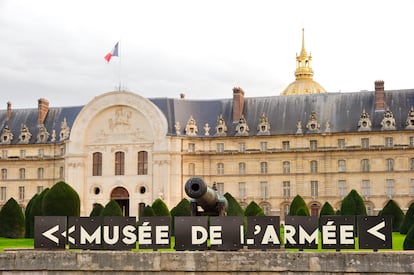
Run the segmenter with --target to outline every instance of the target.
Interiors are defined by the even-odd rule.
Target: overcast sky
[[[95,0],[0,0],[0,109],[6,109],[6,101],[11,101],[14,108],[37,107],[37,99],[42,97],[48,99],[51,107],[85,105],[96,96],[114,90],[121,83],[122,88],[139,94],[145,97],[178,97],[181,92],[191,99],[230,98],[234,86],[242,87],[247,97],[279,95],[288,84],[294,81],[295,57],[301,50],[302,28],[305,28],[305,45],[313,60],[314,80],[321,84],[328,92],[355,92],[374,89],[374,80],[384,79],[386,90],[414,88],[414,0],[386,1],[379,0],[315,1],[306,1],[178,0],[117,1]],[[108,65],[104,57],[120,39],[120,58],[114,57]]]

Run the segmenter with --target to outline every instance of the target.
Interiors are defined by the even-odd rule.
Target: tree
[[[366,208],[363,200],[356,190],[352,189],[350,192],[342,201],[341,206],[341,215],[362,215],[366,216],[367,214]]]
[[[263,209],[255,202],[253,201],[246,207],[245,212],[245,216],[265,216]]]
[[[240,205],[234,198],[230,193],[225,193],[224,196],[227,199],[228,203],[227,212],[227,216],[244,216],[244,212]]]
[[[320,217],[326,215],[334,215],[336,214],[334,209],[333,208],[329,203],[330,202],[325,202],[320,211]]]
[[[149,217],[156,216],[154,211],[150,205],[146,205],[143,210],[141,214],[141,217]]]
[[[303,199],[300,195],[296,195],[292,201],[289,211],[289,216],[299,216],[297,215],[304,216],[310,216],[309,210],[304,200]]]
[[[34,218],[32,208],[36,199],[39,195],[40,194],[35,194],[30,200],[27,205],[25,211],[25,238],[33,238],[34,236]]]
[[[98,203],[97,203],[95,204],[94,205],[92,211],[91,211],[89,216],[91,217],[96,216],[101,216],[102,211],[104,210],[104,206],[102,204]]]
[[[412,226],[409,230],[404,240],[403,247],[404,250],[414,250],[414,226]]]
[[[381,215],[382,216],[391,216],[392,218],[392,224],[393,232],[398,232],[404,219],[404,214],[400,207],[399,206],[394,200],[390,199],[387,203],[382,210]]]
[[[110,200],[105,206],[103,210],[102,209],[100,217],[101,216],[123,216],[122,210],[118,203],[114,200]]]
[[[0,211],[0,236],[8,238],[23,238],[25,235],[25,220],[23,212],[21,208],[14,198],[10,198],[2,208]]]
[[[44,195],[42,206],[43,215],[48,216],[80,216],[80,199],[78,194],[73,188],[63,181],[59,181]]]
[[[400,233],[403,234],[407,234],[410,229],[414,224],[414,203],[411,203],[408,210],[407,211],[403,222],[400,228]]]
[[[158,198],[153,202],[152,206],[151,206],[155,214],[155,216],[171,216],[170,212],[166,204],[159,198]]]

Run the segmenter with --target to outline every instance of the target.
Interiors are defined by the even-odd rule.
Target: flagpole
[[[121,80],[122,64],[122,55],[121,46],[122,48],[121,37],[119,40],[119,68],[118,77],[119,82],[118,91],[121,91],[121,86],[122,88],[121,83],[122,83]]]

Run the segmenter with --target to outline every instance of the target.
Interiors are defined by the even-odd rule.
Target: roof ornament
[[[320,124],[318,122],[316,112],[312,111],[309,117],[309,120],[307,124],[306,123],[306,128],[311,132],[319,132],[320,128]]]
[[[364,108],[361,114],[358,123],[358,131],[371,131],[372,129],[372,123],[369,115],[366,111]]]
[[[221,113],[217,119],[217,124],[215,128],[215,136],[227,136],[227,127],[224,119],[222,114]]]
[[[32,136],[28,128],[25,124],[23,124],[20,132],[19,139],[19,144],[27,144],[29,143]]]
[[[266,116],[264,112],[260,118],[259,123],[257,129],[258,132],[257,135],[270,135],[270,124],[267,116]]]
[[[1,135],[1,139],[0,143],[3,144],[10,144],[13,138],[13,135],[9,128],[10,127],[6,124],[3,129]]]
[[[381,129],[382,131],[387,130],[396,130],[395,123],[395,119],[393,114],[388,107],[384,113],[384,117],[382,121],[381,122],[382,127]]]
[[[325,128],[324,133],[328,134],[331,133],[331,123],[328,119],[325,124]]]
[[[239,120],[238,125],[236,127],[236,132],[235,136],[248,136],[249,134],[249,128],[247,124],[246,119],[245,120],[244,116],[243,114]]]
[[[67,124],[66,117],[64,117],[64,119],[61,124],[61,130],[59,136],[59,141],[62,141],[68,139],[70,134],[70,128]]]
[[[176,121],[174,126],[175,130],[177,136],[181,135],[181,125],[179,121]]]
[[[296,124],[297,129],[296,134],[303,134],[302,125],[302,121],[300,120],[298,120]]]
[[[412,105],[411,108],[409,112],[408,111],[408,115],[406,121],[406,129],[414,130],[414,108]]]
[[[205,123],[204,129],[205,133],[204,135],[206,136],[210,136],[210,132],[209,134],[210,128],[208,123]]]
[[[185,130],[187,136],[197,136],[198,130],[195,119],[191,115],[187,123]]]
[[[38,126],[39,127],[39,131],[37,135],[37,139],[36,143],[46,143],[49,137],[49,133],[48,133],[46,128],[43,123]]]

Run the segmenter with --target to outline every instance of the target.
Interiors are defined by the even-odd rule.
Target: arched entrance
[[[315,216],[318,217],[319,215],[319,210],[320,208],[318,204],[316,203],[312,203],[310,209],[311,209],[310,213],[311,211],[311,216]]]
[[[115,200],[118,203],[122,210],[124,216],[129,216],[129,193],[125,188],[121,187],[117,187],[113,189],[111,193],[111,199]]]

